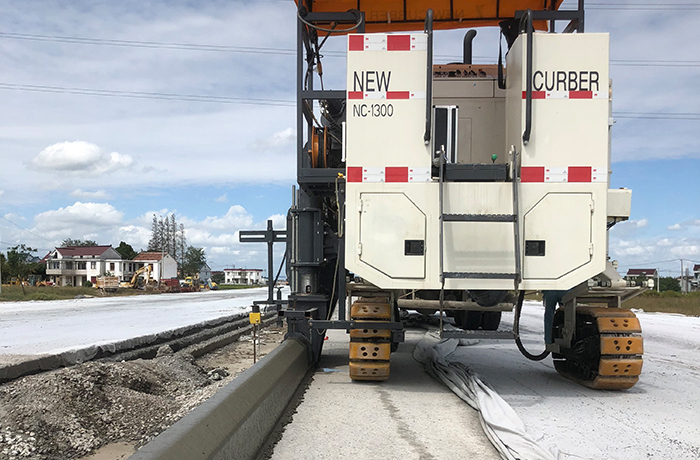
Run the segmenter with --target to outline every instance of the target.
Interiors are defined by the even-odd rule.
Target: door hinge
[[[363,201],[360,199],[358,202],[358,212],[361,213],[362,213],[363,205]]]
[[[357,252],[360,257],[362,253],[362,243],[360,243],[362,242],[358,243]]]
[[[590,212],[593,213],[594,213],[595,207],[595,203],[593,199],[591,199],[589,203],[590,208]]]
[[[589,255],[592,256],[593,256],[594,252],[594,246],[592,242],[589,246]]]

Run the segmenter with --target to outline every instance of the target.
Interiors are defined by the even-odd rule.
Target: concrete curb
[[[298,388],[309,368],[307,346],[294,339],[288,339],[260,361],[223,388],[213,396],[131,456],[128,460],[251,460],[255,458]]]
[[[125,359],[150,358],[154,357],[159,347],[165,343],[171,344],[174,351],[203,342],[245,327],[248,323],[247,314],[242,313],[218,318],[174,329],[100,345],[94,345],[49,355],[40,355],[32,358],[28,357],[18,362],[0,365],[0,383],[7,382],[24,376],[99,359],[104,359],[114,355],[125,353],[119,360]],[[276,314],[271,312],[265,315],[266,320]],[[222,346],[227,344],[224,337],[219,342]],[[218,347],[213,345],[207,352]]]

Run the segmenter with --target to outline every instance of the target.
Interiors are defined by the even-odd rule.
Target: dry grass
[[[647,312],[677,313],[690,316],[700,316],[700,292],[695,292],[687,294],[683,294],[671,291],[661,292],[663,293],[647,292],[624,303],[625,308],[640,309]]]
[[[640,309],[646,312],[676,313],[691,316],[700,316],[700,292],[695,292],[687,294],[683,294],[672,291],[667,291],[659,293],[649,291],[624,303],[623,307],[630,309]],[[524,299],[542,301],[542,294],[539,292],[531,292],[526,295]]]
[[[0,301],[31,301],[71,299],[77,296],[97,296],[102,297],[138,295],[147,293],[143,291],[135,289],[120,289],[113,293],[109,293],[105,294],[94,288],[82,287],[44,287],[24,286],[24,293],[21,286],[15,285],[2,285],[2,291],[0,294]]]

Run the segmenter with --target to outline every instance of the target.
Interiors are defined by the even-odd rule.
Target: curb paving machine
[[[647,288],[623,281],[608,256],[608,229],[630,216],[631,190],[609,188],[612,87],[609,75],[609,34],[584,32],[584,0],[573,10],[560,10],[561,0],[373,1],[297,0],[297,170],[299,190],[295,190],[284,237],[268,227],[265,238],[248,241],[287,241],[287,270],[292,292],[287,301],[264,301],[283,305],[278,314],[288,325],[288,335],[307,342],[313,361],[319,358],[327,328],[349,330],[350,377],[355,380],[386,380],[390,372],[390,355],[405,338],[399,309],[439,312],[442,338],[514,338],[519,349],[530,359],[544,359],[551,351],[557,372],[569,379],[594,389],[628,389],[636,383],[642,367],[643,345],[639,320],[620,304]],[[433,30],[499,25],[507,50],[499,50],[498,65],[476,65],[471,62],[472,29],[465,34],[463,62],[438,65],[433,63]],[[519,338],[519,320],[525,291],[565,291],[552,325],[553,341],[540,356],[527,352]],[[322,48],[329,36],[341,35],[347,44],[347,89],[331,91],[323,86]],[[515,309],[514,331],[498,331],[502,311]],[[443,327],[443,313],[452,317],[461,330]]]

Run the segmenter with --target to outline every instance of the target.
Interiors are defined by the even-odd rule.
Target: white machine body
[[[615,219],[629,214],[630,193],[609,190],[609,141],[611,94],[608,71],[609,59],[608,34],[533,34],[533,76],[532,129],[529,143],[522,143],[526,120],[526,35],[519,36],[507,55],[506,90],[500,90],[495,75],[481,72],[455,78],[433,78],[433,106],[446,106],[455,119],[449,147],[424,142],[426,122],[427,35],[423,34],[355,34],[348,37],[346,132],[346,269],[383,289],[441,289],[441,272],[478,273],[485,276],[445,279],[445,289],[514,290],[514,280],[487,274],[515,274],[519,256],[521,271],[518,289],[568,289],[605,271],[607,251],[608,194],[614,194]],[[447,161],[467,166],[500,165],[509,173],[501,180],[443,181],[443,213],[461,215],[515,215],[512,162],[515,151],[518,182],[517,222],[441,221],[440,188],[433,160],[439,150],[446,150]],[[516,256],[516,224],[520,250]]]

